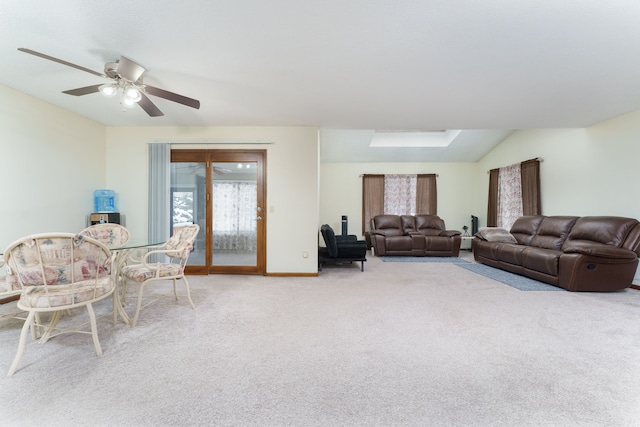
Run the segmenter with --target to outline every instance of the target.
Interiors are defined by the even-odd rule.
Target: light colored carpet
[[[307,278],[215,275],[190,278],[195,311],[184,300],[161,299],[144,309],[135,329],[121,323],[114,327],[106,317],[99,319],[99,333],[105,355],[96,357],[89,335],[59,336],[44,345],[28,345],[16,376],[4,377],[16,350],[21,321],[5,320],[0,324],[0,423],[4,426],[473,426],[634,426],[640,423],[640,291],[632,290],[608,294],[557,292],[522,292],[448,263],[386,263],[370,256],[364,273],[356,266],[326,266],[318,277]],[[97,310],[106,313],[111,301],[103,302]],[[80,312],[64,321],[86,318]]]

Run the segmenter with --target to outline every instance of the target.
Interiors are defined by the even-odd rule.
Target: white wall
[[[479,214],[472,211],[475,187],[474,182],[478,174],[478,165],[474,163],[322,163],[320,170],[320,224],[329,224],[340,234],[342,215],[347,215],[349,220],[348,227],[349,234],[362,235],[362,174],[422,174],[437,173],[438,214],[445,222],[447,228],[461,231],[464,225],[470,226],[470,216]]]
[[[86,216],[93,211],[93,191],[105,186],[105,127],[7,87],[0,85],[0,181],[3,185],[0,207],[0,248],[4,248],[13,241],[28,234],[56,231],[77,232],[85,227]]]
[[[479,163],[480,172],[477,181],[476,210],[484,212],[480,217],[480,224],[485,226],[488,188],[488,170],[505,166],[536,157],[542,158],[541,169],[541,201],[543,215],[615,215],[640,218],[640,204],[638,200],[637,165],[640,158],[640,110],[584,129],[528,130],[517,131],[482,159]]]
[[[266,210],[265,215],[267,223],[267,274],[288,273],[317,273],[317,261],[318,187],[318,130],[314,127],[145,127],[108,127],[107,132],[107,185],[120,195],[120,211],[126,215],[126,224],[134,236],[147,237],[147,212],[148,142],[153,141],[175,142],[247,140],[269,140],[273,144],[221,144],[209,145],[175,144],[172,148],[251,149],[267,149]],[[308,254],[306,258],[302,256],[304,252]]]

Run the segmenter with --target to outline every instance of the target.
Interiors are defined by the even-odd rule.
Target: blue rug
[[[523,291],[563,291],[564,289],[516,274],[482,264],[466,263],[468,264],[457,264],[461,267],[473,272]]]
[[[437,257],[405,256],[379,256],[380,259],[385,262],[425,262],[448,263],[464,263],[468,264],[469,261],[456,257]]]

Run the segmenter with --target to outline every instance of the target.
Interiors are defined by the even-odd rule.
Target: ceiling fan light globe
[[[99,90],[102,94],[102,95],[108,98],[112,98],[113,97],[117,94],[118,90],[118,89],[117,85],[113,84],[106,84],[99,86]]]
[[[121,97],[121,104],[128,108],[132,108],[136,105],[136,101],[125,95]]]
[[[129,99],[133,102],[136,103],[140,101],[142,97],[141,93],[140,92],[137,88],[133,87],[127,87],[125,90],[125,98]]]

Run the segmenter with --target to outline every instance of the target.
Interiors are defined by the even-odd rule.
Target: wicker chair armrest
[[[141,260],[141,264],[150,269],[151,270],[157,270],[158,268],[157,263],[150,263],[149,260],[150,257],[156,255],[164,255],[176,258],[180,258],[180,253],[184,250],[181,248],[177,248],[179,249],[175,249],[169,250],[168,249],[162,250],[152,250],[146,253]]]

